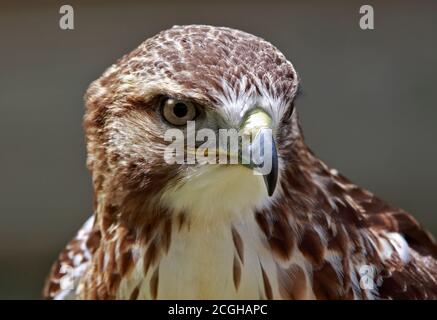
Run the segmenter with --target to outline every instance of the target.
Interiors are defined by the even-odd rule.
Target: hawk
[[[87,165],[92,174],[94,193],[94,213],[60,255],[52,268],[44,289],[44,297],[51,299],[429,299],[437,298],[437,247],[431,235],[408,213],[387,203],[356,185],[317,158],[305,144],[294,101],[298,91],[299,79],[294,67],[277,48],[259,37],[230,28],[199,25],[175,26],[148,39],[132,52],[124,56],[89,87],[85,96],[86,112],[84,119],[88,154]],[[166,163],[163,152],[170,142],[163,138],[166,131],[173,128],[185,130],[189,121],[195,121],[198,128],[250,130],[258,134],[268,127],[272,133],[272,168],[268,174],[255,174],[246,164]]]

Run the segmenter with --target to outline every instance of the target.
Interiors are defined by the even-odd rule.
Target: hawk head
[[[91,85],[85,97],[87,108],[85,119],[88,154],[88,165],[93,174],[93,180],[97,198],[110,197],[112,205],[117,204],[126,209],[132,207],[131,213],[147,210],[157,205],[162,209],[197,214],[201,217],[207,217],[211,207],[230,214],[246,207],[261,207],[274,199],[280,188],[281,172],[286,164],[292,162],[295,145],[292,144],[300,138],[297,116],[293,108],[293,102],[298,86],[298,78],[293,66],[277,48],[262,39],[244,32],[222,27],[200,26],[176,26],[147,40],[112,66],[97,80]],[[173,141],[165,138],[174,128],[187,135],[191,129],[196,136],[206,129],[220,137],[220,129],[233,129],[240,133],[250,135],[249,143],[244,146],[239,142],[239,153],[236,164],[225,165],[199,161],[192,163],[169,163],[166,159],[166,151]],[[271,152],[263,151],[260,155],[268,154],[271,160],[271,170],[263,174],[254,174],[255,164],[251,157],[244,165],[240,150],[254,148],[254,142],[265,139],[265,128],[271,133]],[[200,144],[212,140],[204,137],[203,141],[197,141],[193,148],[183,146],[184,156],[199,150]],[[203,156],[211,154],[211,149],[201,151]],[[220,146],[213,152],[220,157]],[[195,127],[190,129],[188,125],[193,123]]]

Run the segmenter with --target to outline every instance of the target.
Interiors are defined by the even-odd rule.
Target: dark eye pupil
[[[173,111],[174,115],[180,118],[182,118],[186,116],[188,112],[187,106],[185,104],[181,103],[178,103],[174,106]]]

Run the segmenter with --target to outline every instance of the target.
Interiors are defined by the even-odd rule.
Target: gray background
[[[369,1],[269,2],[223,2],[212,4],[183,2],[171,3],[110,2],[70,1],[75,10],[75,31],[63,31],[58,28],[60,2],[44,2],[24,4],[1,2],[0,7],[0,290],[0,298],[38,298],[44,278],[57,254],[91,213],[92,193],[90,177],[85,167],[85,149],[82,128],[83,103],[82,97],[88,84],[102,73],[105,68],[145,39],[174,24],[199,23],[235,27],[261,36],[275,44],[294,64],[301,76],[304,94],[298,104],[307,141],[321,158],[356,182],[389,201],[411,212],[433,232],[437,233],[436,206],[437,150],[435,140],[437,134],[436,81],[437,59],[437,2]],[[359,8],[362,3],[375,5],[375,31],[362,31],[358,26]]]

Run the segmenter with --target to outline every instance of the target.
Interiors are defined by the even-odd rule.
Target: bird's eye
[[[172,124],[176,126],[180,126],[184,125],[189,121],[194,120],[197,114],[196,107],[191,103],[170,98],[165,100],[162,108],[162,113],[165,120]]]

